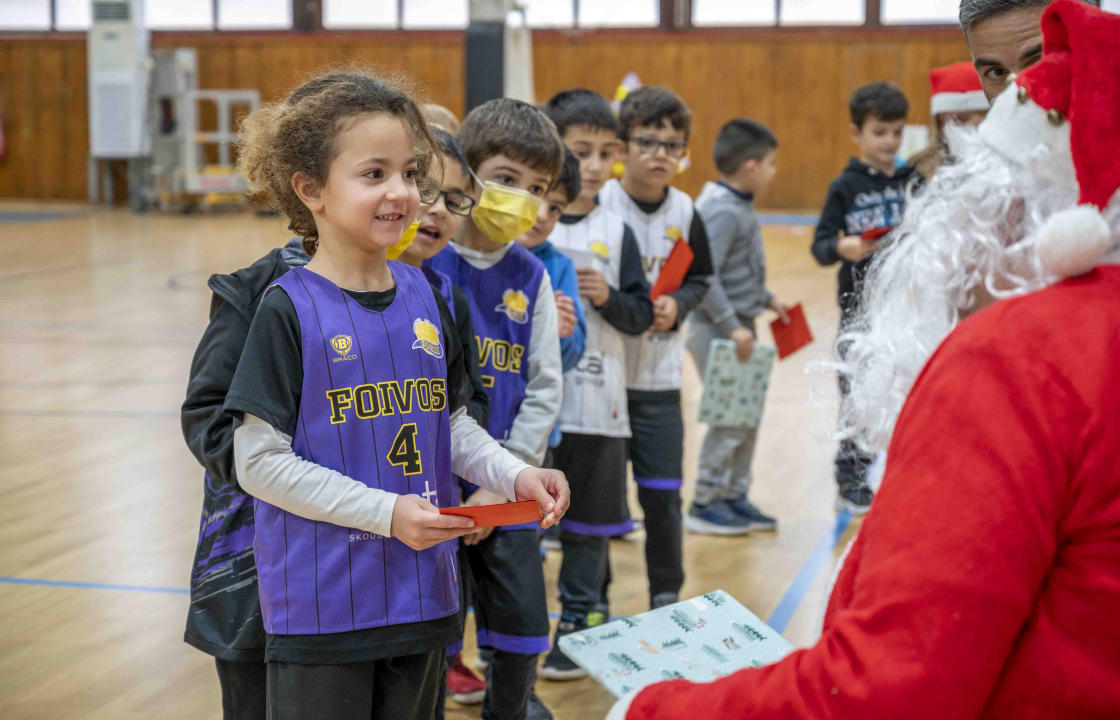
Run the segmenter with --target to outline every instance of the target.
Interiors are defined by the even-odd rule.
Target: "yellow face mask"
[[[472,211],[472,219],[476,227],[495,243],[507,244],[512,242],[535,224],[542,200],[526,191],[492,182],[486,182],[480,199]]]
[[[386,251],[388,260],[396,260],[412,243],[417,235],[420,224],[419,220],[416,220],[403,232],[400,241]]]

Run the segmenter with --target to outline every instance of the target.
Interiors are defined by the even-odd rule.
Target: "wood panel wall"
[[[768,30],[663,32],[538,32],[533,40],[536,92],[542,100],[558,90],[583,86],[611,96],[623,75],[634,70],[645,84],[663,84],[677,89],[693,110],[692,168],[680,177],[679,186],[694,195],[714,173],[709,150],[720,125],[732,117],[747,116],[765,123],[780,137],[779,174],[768,196],[760,199],[760,206],[778,209],[815,209],[821,204],[828,182],[838,173],[852,149],[847,132],[847,96],[858,86],[878,79],[899,83],[912,102],[911,122],[928,122],[928,68],[967,58],[967,50],[956,28],[921,30]],[[80,35],[0,37],[0,110],[7,141],[7,154],[0,162],[0,197],[79,199],[86,198],[88,137],[85,39]],[[265,100],[278,98],[303,76],[323,66],[358,61],[412,74],[430,98],[461,114],[464,100],[463,35],[457,32],[371,33],[312,34],[156,34],[152,44],[163,47],[195,46],[199,52],[201,88],[259,88]]]

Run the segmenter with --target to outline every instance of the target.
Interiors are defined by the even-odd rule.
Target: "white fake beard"
[[[954,163],[940,167],[918,197],[910,198],[903,222],[888,245],[873,259],[862,286],[859,312],[847,331],[837,339],[837,347],[847,346],[843,358],[830,363],[831,369],[849,377],[852,392],[842,404],[838,434],[871,453],[886,450],[898,416],[915,379],[938,346],[963,317],[1000,299],[1032,292],[1056,280],[1044,276],[1036,254],[1034,235],[1042,222],[1054,212],[1077,205],[1077,190],[1061,188],[1032,176],[981,142],[974,129],[947,127],[946,133]]]

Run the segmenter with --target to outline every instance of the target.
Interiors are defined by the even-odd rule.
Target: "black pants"
[[[266,666],[264,662],[238,662],[215,659],[222,695],[223,720],[264,720],[266,716]]]
[[[356,663],[319,665],[273,662],[267,665],[268,687],[268,716],[270,720],[430,720],[435,714],[441,689],[444,682],[445,654],[443,648],[429,653]]]
[[[563,554],[558,580],[558,588],[565,621],[573,619],[568,615],[584,617],[599,603],[602,590],[607,581],[609,561],[609,537],[578,534],[562,529],[560,535]]]
[[[628,405],[632,432],[630,455],[635,481],[638,486],[638,500],[643,510],[646,536],[645,555],[651,600],[660,593],[679,593],[684,581],[680,490],[682,475],[684,433],[679,391],[644,392],[628,391]]]
[[[849,440],[841,440],[834,462],[836,483],[841,491],[857,486],[866,484],[866,473],[874,458],[859,450],[855,443]],[[842,334],[849,329],[857,311],[855,301],[841,299],[841,322],[838,333]],[[850,385],[846,376],[838,375],[838,382],[841,412],[850,393]],[[845,359],[849,343],[838,343],[837,353],[841,359]]]

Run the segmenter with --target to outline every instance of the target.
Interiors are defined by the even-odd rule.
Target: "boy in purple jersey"
[[[481,105],[467,116],[458,135],[478,184],[471,221],[462,236],[427,263],[451,277],[470,299],[484,382],[490,399],[489,433],[509,451],[532,466],[541,464],[561,405],[562,375],[556,307],[552,286],[542,261],[513,241],[535,223],[542,198],[552,186],[563,162],[563,146],[552,123],[542,112],[523,102],[500,98]],[[475,604],[479,646],[495,649],[487,670],[487,689],[481,716],[487,720],[519,720],[526,716],[536,675],[537,655],[550,647],[546,600],[536,526],[503,527],[480,541],[477,536],[465,541],[470,570],[478,591]],[[491,503],[497,499],[485,489],[464,488],[464,493]],[[534,697],[533,716],[552,717]]]
[[[265,632],[269,713],[273,718],[429,718],[434,713],[442,679],[443,649],[460,631],[453,540],[474,528],[472,520],[439,514],[438,507],[454,504],[452,473],[480,482],[506,498],[537,499],[548,527],[567,509],[567,485],[560,473],[531,469],[498,447],[464,410],[472,392],[460,340],[446,304],[421,271],[385,258],[417,214],[433,143],[414,103],[405,93],[371,76],[351,73],[339,82],[309,81],[318,91],[297,90],[288,101],[259,109],[246,119],[239,165],[255,190],[287,215],[313,257],[307,267],[291,270],[267,290],[253,322],[226,400],[226,411],[242,422],[233,435],[238,482],[255,499],[256,535],[254,547]]]

